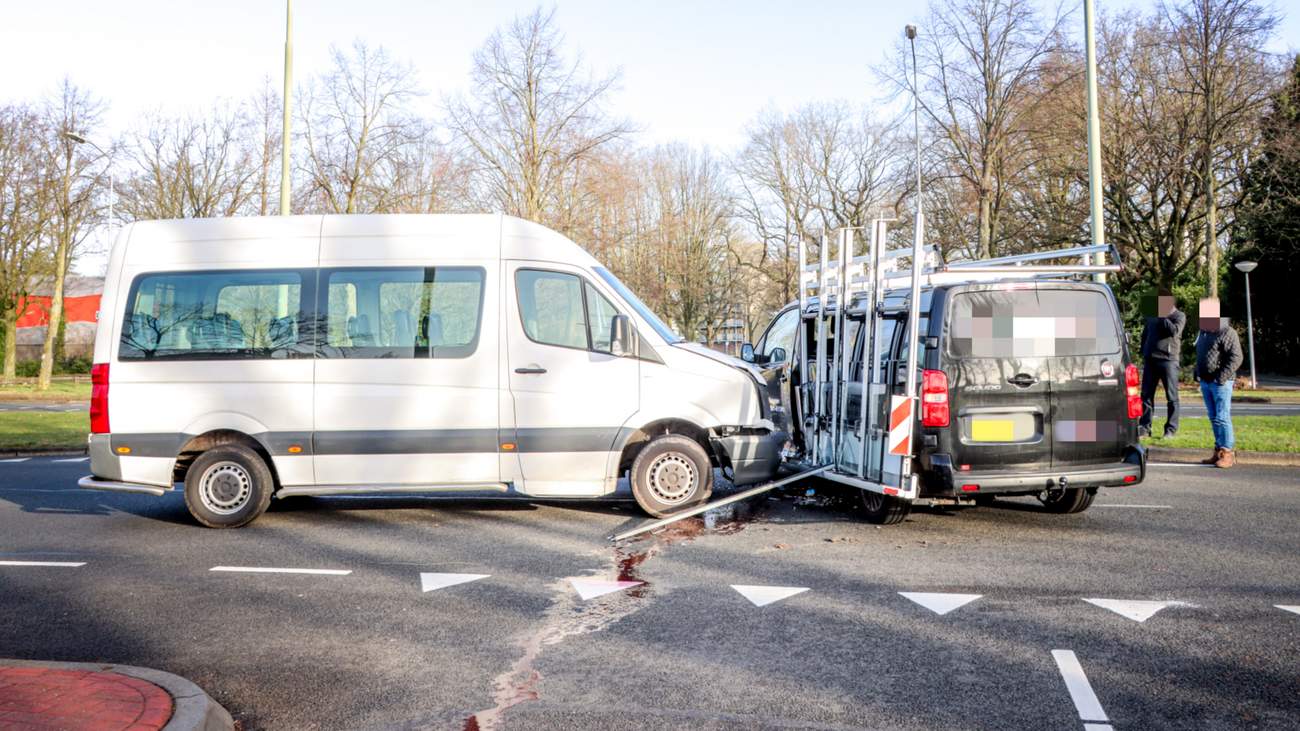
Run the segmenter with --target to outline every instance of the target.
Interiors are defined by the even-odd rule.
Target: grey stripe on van
[[[314,432],[313,443],[315,453],[321,455],[443,454],[447,453],[498,452],[498,429],[460,429],[456,430],[390,430],[334,431]]]

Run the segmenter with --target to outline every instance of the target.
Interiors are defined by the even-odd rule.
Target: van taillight
[[[104,434],[110,432],[108,407],[109,385],[109,364],[105,363],[92,365],[91,373],[92,385],[92,390],[90,406],[90,431],[94,434]]]
[[[1140,393],[1140,374],[1135,364],[1127,364],[1125,372],[1127,407],[1127,414],[1129,419],[1137,419],[1141,417],[1143,409]]]
[[[945,372],[938,370],[924,370],[922,376],[921,408],[922,412],[922,426],[929,427],[949,427],[950,419],[948,381]]]

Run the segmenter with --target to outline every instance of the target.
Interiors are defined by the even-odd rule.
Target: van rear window
[[[959,357],[1062,357],[1118,353],[1121,347],[1114,314],[1108,298],[1102,292],[1083,289],[1023,289],[961,292],[954,295],[948,341],[949,354]]]
[[[303,326],[305,315],[302,309],[302,274],[297,271],[241,271],[148,273],[136,278],[128,299],[119,350],[120,360],[171,359],[214,359],[311,357]]]

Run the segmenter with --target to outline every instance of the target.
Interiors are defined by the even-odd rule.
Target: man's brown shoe
[[[1200,461],[1200,464],[1207,465],[1217,465],[1217,464],[1221,457],[1222,448],[1216,447],[1212,455],[1208,458]]]
[[[1223,448],[1220,452],[1219,460],[1214,465],[1219,468],[1229,468],[1233,466],[1235,462],[1234,450]]]

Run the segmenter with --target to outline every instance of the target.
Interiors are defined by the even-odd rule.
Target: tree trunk
[[[18,316],[17,307],[6,310],[1,320],[3,329],[4,344],[3,367],[3,381],[13,381],[16,376],[16,324]]]
[[[60,233],[60,238],[54,261],[55,266],[52,296],[48,319],[48,324],[42,348],[40,368],[38,377],[37,390],[42,391],[48,390],[51,383],[54,358],[55,342],[63,314],[64,285],[68,262],[69,240],[73,234],[65,228]]]
[[[991,246],[992,231],[991,226],[991,191],[982,186],[979,195],[979,212],[978,216],[979,240],[979,258],[988,258],[992,257]]]

